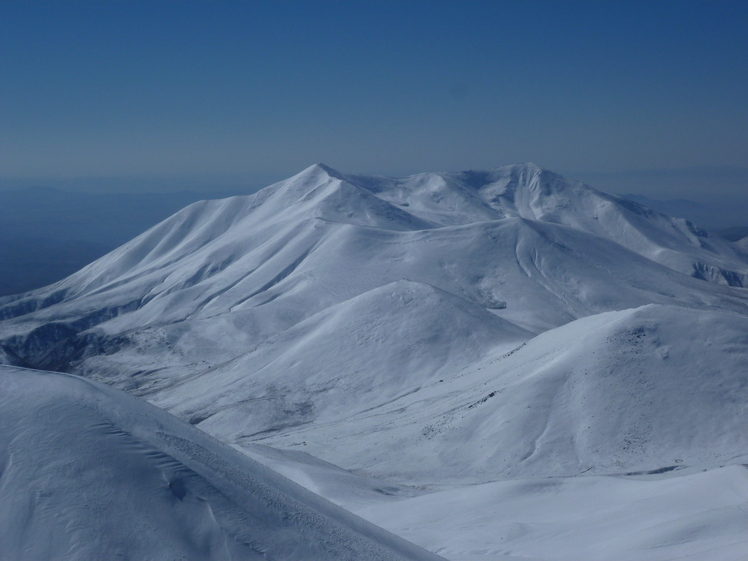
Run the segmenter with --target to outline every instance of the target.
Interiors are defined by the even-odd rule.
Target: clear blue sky
[[[49,180],[121,176],[282,178],[320,161],[345,171],[401,175],[422,171],[494,167],[526,160],[574,176],[620,177],[625,170],[670,170],[677,175],[695,166],[712,174],[747,177],[739,168],[748,168],[748,2],[636,1],[553,2],[549,1],[371,2],[71,1],[38,2],[5,0],[0,7],[0,179],[45,178]],[[721,190],[718,180],[703,180],[705,188]],[[741,178],[730,189],[748,188]]]

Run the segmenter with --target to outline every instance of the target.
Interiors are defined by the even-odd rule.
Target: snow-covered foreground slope
[[[593,477],[511,480],[447,490],[418,497],[377,504],[358,510],[359,514],[416,543],[426,544],[447,559],[465,561],[498,561],[510,559],[556,561],[668,561],[684,559],[706,561],[743,561],[748,551],[748,510],[745,505],[748,494],[748,467],[741,465],[733,466],[682,476],[638,478],[626,477]]]
[[[150,405],[114,389],[70,376],[0,366],[0,559],[14,560],[167,559],[267,559],[436,560],[437,557],[355,517]]]
[[[367,519],[455,561],[506,561],[513,560],[576,561],[671,561],[677,559],[709,561],[743,561],[748,546],[746,496],[748,492],[748,465],[738,465],[693,472],[666,472],[659,474],[627,476],[583,476],[563,478],[508,479],[487,484],[451,486],[436,490],[406,487],[350,473],[300,452],[280,451],[253,444],[246,449],[250,456]]]

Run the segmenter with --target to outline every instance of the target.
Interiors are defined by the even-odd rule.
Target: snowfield
[[[447,490],[384,505],[376,504],[357,511],[361,515],[417,543],[427,544],[446,558],[465,561],[542,560],[576,561],[581,560],[615,561],[695,559],[708,560],[744,560],[748,549],[746,497],[748,493],[748,468],[734,465],[705,472],[682,476],[641,478],[593,477],[510,480]]]
[[[47,481],[61,497],[82,487],[61,467],[96,447],[109,452],[86,459],[104,490],[123,485],[132,501],[121,508],[136,525],[141,507],[158,519],[177,504],[169,493],[166,455],[193,472],[201,501],[179,500],[180,515],[152,535],[187,556],[245,555],[237,537],[251,493],[211,480],[190,454],[205,447],[245,474],[263,473],[291,499],[333,518],[347,537],[330,539],[412,558],[427,555],[292,485],[277,473],[382,527],[453,561],[513,559],[743,559],[748,548],[746,467],[748,457],[748,253],[682,219],[671,218],[529,164],[460,173],[427,173],[400,179],[344,174],[320,164],[250,196],[195,203],[56,285],[0,300],[0,363],[8,380],[31,379],[25,397],[3,397],[10,427],[21,427],[24,418],[50,422],[51,401],[41,397],[60,386],[65,421],[47,429],[64,445],[49,462],[40,444],[22,446],[29,469],[0,476],[0,487],[26,505],[35,463],[49,465],[33,481]],[[39,559],[80,546],[133,535],[134,530],[112,526],[95,540],[89,532],[107,517],[86,518],[82,505],[71,498],[2,523],[17,536],[19,552],[40,542]],[[290,529],[270,532],[260,549],[288,559],[284,543],[329,543],[328,534],[293,523]],[[92,394],[106,396],[122,414],[109,421],[127,434],[114,437],[88,418]],[[355,549],[324,550],[288,545],[298,558],[372,558]],[[199,448],[176,450],[155,421]],[[74,534],[46,520],[62,520],[72,507]],[[90,379],[105,382],[162,408],[157,409]],[[82,376],[43,375],[28,369],[58,370]],[[17,442],[16,428],[2,429],[4,442]],[[234,501],[225,519],[214,513],[227,501]],[[109,502],[99,508],[115,517],[118,508]],[[273,510],[262,522],[287,519]],[[140,487],[134,473],[148,474]]]

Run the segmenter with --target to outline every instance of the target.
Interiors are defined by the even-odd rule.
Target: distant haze
[[[127,193],[123,194],[70,192],[44,187],[30,187],[22,189],[0,192],[0,296],[24,292],[50,284],[71,274],[191,203],[210,198],[216,198],[237,193],[219,192],[176,191],[167,193]]]
[[[704,227],[717,230],[733,226],[748,226],[748,168],[730,167],[705,167],[699,168],[644,170],[634,170],[619,172],[565,172],[567,176],[580,180],[600,190],[621,195],[635,195],[634,199],[651,208],[672,216],[686,218]]]
[[[613,172],[585,171],[560,169],[556,170],[569,178],[581,181],[601,191],[630,197],[651,208],[672,216],[686,218],[704,227],[717,230],[737,226],[748,226],[748,168],[730,167],[679,168],[676,169],[632,170]],[[174,201],[197,200],[196,196],[203,198],[219,198],[237,195],[247,195],[287,177],[269,173],[227,174],[168,175],[140,175],[104,177],[58,177],[0,178],[0,192],[31,190],[47,188],[73,193],[104,194],[174,194]],[[448,170],[442,166],[429,171],[464,171],[460,168]],[[397,176],[387,170],[376,170],[376,174]],[[45,215],[49,217],[54,208],[48,206]],[[361,170],[342,168],[347,172],[355,173]],[[58,216],[53,221],[65,221],[65,216]],[[33,197],[28,195],[29,203],[33,209]],[[499,162],[489,168],[497,167],[508,162]],[[184,191],[192,192],[185,199]],[[14,214],[11,220],[18,221],[18,217]]]

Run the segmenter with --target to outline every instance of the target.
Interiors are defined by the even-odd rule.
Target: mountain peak
[[[513,164],[506,166],[502,166],[497,169],[506,168],[512,168],[517,169],[526,170],[530,172],[541,172],[546,170],[533,162],[527,162]]]
[[[323,177],[325,176],[336,179],[345,180],[344,174],[323,163],[316,163],[299,172],[295,177]]]

